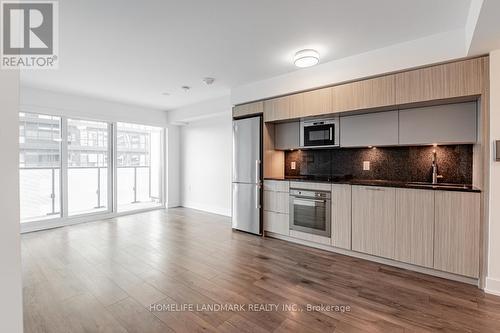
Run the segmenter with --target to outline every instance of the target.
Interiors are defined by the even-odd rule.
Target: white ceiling
[[[303,48],[316,48],[320,53],[322,63],[394,44],[465,27],[471,0],[271,0],[214,0],[210,1],[192,0],[173,1],[167,0],[130,1],[126,0],[64,0],[59,2],[60,12],[60,62],[58,70],[26,71],[22,73],[22,83],[27,86],[93,96],[167,110],[226,95],[233,87],[297,70],[291,62],[294,52]],[[205,86],[200,80],[207,76],[216,77],[216,82],[211,86]],[[187,94],[179,88],[187,84],[193,88]],[[162,92],[168,92],[171,96],[163,96]]]

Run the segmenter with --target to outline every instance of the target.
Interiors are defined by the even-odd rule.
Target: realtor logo
[[[1,1],[2,14],[1,12],[2,23],[1,62],[2,69],[10,68],[37,69],[50,69],[57,68],[58,62],[58,3],[55,1]]]

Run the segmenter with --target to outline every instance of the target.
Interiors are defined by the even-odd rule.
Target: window
[[[68,145],[67,153],[68,159],[67,167],[68,169],[68,215],[74,215],[108,210],[108,174],[109,170],[108,166],[109,154],[108,140],[109,132],[108,124],[104,122],[88,121],[85,120],[67,119]]]
[[[20,121],[20,138],[19,142],[20,146],[20,196],[21,218],[22,222],[52,218],[61,216],[61,184],[61,119],[58,117],[44,116],[30,113],[20,113],[19,117]]]
[[[162,128],[124,123],[117,123],[117,195],[118,211],[124,211],[159,206],[162,202],[162,153]]]
[[[65,218],[84,214],[134,210],[158,207],[163,205],[163,128],[123,123],[111,123],[21,112],[19,116],[19,151],[21,222],[34,222],[44,220]],[[112,153],[112,142],[116,144],[116,154]],[[30,224],[23,224],[29,228]]]

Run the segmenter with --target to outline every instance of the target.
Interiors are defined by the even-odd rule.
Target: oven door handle
[[[308,203],[315,202],[326,203],[330,200],[324,199],[313,199],[305,197],[302,197],[294,196],[293,204],[295,204],[299,202],[304,202]],[[299,200],[294,200],[297,199]]]

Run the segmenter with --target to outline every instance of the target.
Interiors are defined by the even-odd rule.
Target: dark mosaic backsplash
[[[436,149],[439,174],[444,176],[439,182],[468,184],[472,184],[473,145],[449,145],[447,146],[384,147],[372,148],[347,148],[289,151],[285,152],[285,177],[301,176],[332,177],[341,177],[345,176],[363,180],[374,179],[397,181],[432,181],[432,151]],[[370,161],[370,171],[363,171],[363,161]],[[291,161],[296,161],[296,170],[291,170]]]

